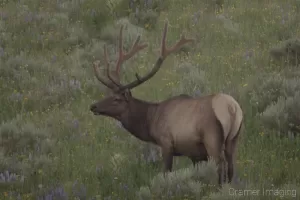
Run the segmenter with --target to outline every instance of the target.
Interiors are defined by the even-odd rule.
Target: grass
[[[101,87],[94,77],[91,64],[94,58],[101,58],[102,48],[106,41],[113,50],[116,40],[108,41],[100,37],[104,27],[113,23],[109,16],[103,22],[99,19],[107,11],[100,6],[102,1],[85,0],[82,13],[79,4],[74,1],[31,1],[1,1],[0,6],[0,111],[1,128],[0,171],[8,170],[25,176],[24,181],[21,185],[9,183],[0,188],[0,199],[7,199],[16,192],[24,199],[37,199],[34,197],[61,187],[69,194],[71,199],[88,197],[98,199],[136,199],[136,193],[143,186],[149,185],[152,179],[161,171],[162,162],[149,163],[142,159],[139,147],[144,144],[118,127],[112,119],[94,116],[89,110],[89,105],[101,98]],[[245,130],[239,141],[237,171],[243,182],[254,188],[284,188],[286,184],[299,186],[300,182],[299,168],[300,164],[299,137],[293,139],[279,136],[269,129],[262,128],[255,107],[243,92],[249,87],[251,80],[263,73],[275,72],[279,73],[285,69],[271,61],[269,54],[270,48],[285,39],[300,36],[299,14],[300,8],[299,1],[262,0],[258,1],[234,0],[225,2],[223,11],[216,16],[208,5],[208,1],[185,0],[187,1],[169,0],[167,9],[161,12],[156,25],[151,31],[144,31],[142,38],[149,43],[149,48],[124,65],[127,79],[132,79],[135,70],[144,73],[150,69],[158,53],[162,28],[165,19],[169,20],[168,42],[175,42],[183,30],[197,42],[189,48],[188,54],[180,53],[170,56],[165,62],[163,67],[154,78],[133,91],[134,96],[151,101],[157,101],[165,99],[172,95],[182,93],[177,89],[182,87],[184,92],[193,95],[199,88],[203,94],[214,93],[222,91],[234,94],[239,101],[245,113]],[[9,136],[4,136],[5,131],[13,134],[16,129],[24,130],[27,123],[34,124],[28,128],[29,135],[24,138],[37,138],[52,142],[51,151],[41,150],[39,154],[34,150],[30,151],[26,148],[16,149],[14,153],[6,153],[4,143]],[[179,170],[190,166],[190,161],[185,158],[175,158],[174,168]],[[211,191],[212,199],[221,194],[228,195],[228,188],[224,187],[222,191]],[[21,163],[19,168],[15,167],[9,159],[16,158]],[[197,72],[206,74],[198,83]],[[129,31],[135,36],[136,30],[124,30],[124,35]],[[14,147],[22,146],[23,137]],[[30,159],[31,154],[37,159],[33,164]],[[98,15],[90,14],[93,7]],[[256,197],[251,195],[243,198],[251,199]],[[42,155],[47,158],[48,162],[38,156]],[[261,199],[269,199],[273,197],[262,196]],[[30,133],[46,135],[41,137]],[[185,83],[192,79],[191,85]],[[191,73],[183,73],[179,70],[187,71]],[[185,199],[196,199],[192,196]]]

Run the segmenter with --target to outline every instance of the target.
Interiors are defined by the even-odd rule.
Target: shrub
[[[186,61],[179,64],[177,69],[176,69],[179,73],[183,74],[182,77],[182,81],[180,81],[179,86],[174,88],[173,91],[173,95],[177,95],[181,93],[188,94],[192,96],[196,96],[208,93],[212,90],[209,86],[210,85],[206,77],[205,72],[201,70],[201,67],[189,62]]]
[[[286,97],[280,97],[277,102],[273,103],[267,107],[265,111],[261,114],[261,119],[264,125],[265,126],[275,131],[277,131],[282,134],[287,134],[291,135],[291,133],[296,134],[300,133],[300,119],[298,111],[300,108],[300,91],[297,91],[294,96]]]
[[[102,30],[102,28],[106,26],[107,23],[111,22],[112,18],[111,11],[108,3],[111,1],[101,0],[91,0],[87,1],[70,1],[68,7],[69,7],[68,12],[70,20],[75,23],[79,22],[90,34],[95,35]]]
[[[263,112],[268,105],[272,102],[276,102],[279,97],[281,96],[282,92],[282,86],[284,79],[280,74],[276,74],[275,73],[271,74],[263,74],[252,77],[250,78],[248,86],[244,89],[243,93],[249,98],[247,98],[250,103],[254,108],[255,110],[259,112]]]
[[[177,170],[168,174],[164,178],[163,172],[154,177],[149,186],[143,187],[137,192],[137,197],[144,200],[151,199],[199,199],[215,189],[213,186],[217,183],[217,178],[216,165],[212,160],[208,162],[204,162],[199,164],[195,167],[191,167],[184,169]]]
[[[138,35],[142,35],[144,33],[144,29],[136,26],[131,23],[127,18],[121,18],[114,23],[110,24],[103,28],[102,32],[101,30],[100,38],[105,41],[112,44],[116,44],[119,34],[120,26],[122,25],[124,26],[123,31],[123,46],[125,50],[127,50],[132,47],[133,42],[134,42]]]
[[[282,64],[285,63],[288,65],[296,66],[299,65],[300,61],[300,40],[296,38],[297,39],[291,39],[281,42],[278,46],[274,47],[270,50],[270,55],[277,61],[281,61]]]
[[[168,5],[168,1],[154,0],[122,0],[113,8],[115,8],[115,12],[118,17],[121,17],[128,16],[133,24],[150,29],[154,28],[158,19],[160,12],[166,9]]]
[[[245,97],[252,105],[254,109],[258,111],[258,115],[260,116],[262,125],[266,128],[271,129],[280,133],[292,133],[294,134],[299,132],[299,118],[295,112],[298,107],[298,101],[300,89],[300,82],[297,73],[293,72],[294,73],[285,71],[284,73],[275,73],[259,75],[251,80],[250,84],[248,86],[244,91]]]
[[[141,155],[143,159],[144,160],[148,163],[153,163],[157,162],[161,160],[161,151],[160,147],[157,146],[149,143],[145,143],[147,144],[142,144],[140,145],[141,149],[142,155]]]
[[[34,124],[25,122],[19,117],[11,121],[0,124],[0,141],[1,145],[0,150],[0,174],[4,174],[2,186],[10,187],[15,189],[17,189],[15,183],[21,184],[19,186],[26,190],[26,188],[29,190],[31,186],[26,184],[30,182],[34,184],[36,179],[42,176],[43,172],[47,171],[51,165],[53,161],[50,155],[56,139],[52,138],[47,129],[37,128]]]
[[[8,103],[2,109],[11,114],[19,113],[24,111],[45,110],[57,103],[63,104],[69,102],[76,96],[82,92],[82,85],[80,81],[74,77],[66,74],[64,69],[56,63],[48,60],[41,56],[34,59],[24,52],[18,55],[9,57],[2,65],[0,71],[1,75],[0,80],[2,82],[1,87],[3,92],[0,96],[1,101]]]
[[[141,26],[147,29],[147,30],[151,30],[151,29],[155,28],[155,26],[157,22],[159,15],[158,13],[152,10],[146,10],[144,11],[138,11],[135,13],[131,13],[129,16],[130,21],[134,24],[137,25]]]

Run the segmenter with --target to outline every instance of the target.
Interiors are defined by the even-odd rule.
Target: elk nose
[[[96,105],[94,104],[90,106],[90,110],[93,111],[96,109]]]

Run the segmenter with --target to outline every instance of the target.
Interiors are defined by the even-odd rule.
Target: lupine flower
[[[1,12],[0,10],[0,19],[3,20],[7,20],[8,16],[5,12]]]
[[[58,58],[54,55],[54,57],[53,55],[50,62],[52,63],[55,63],[57,59]]]
[[[76,119],[75,118],[72,122],[73,127],[76,129],[80,128],[79,127],[79,121]]]
[[[75,197],[79,198],[81,200],[86,200],[87,196],[87,191],[86,187],[82,184],[78,184],[78,183],[79,182],[75,181],[72,187],[72,192],[74,196]]]
[[[25,17],[24,20],[25,18],[25,22],[29,23],[33,21],[34,17],[32,13],[28,13]]]
[[[116,122],[116,126],[120,128],[120,129],[124,129],[124,128],[121,122],[117,121]]]
[[[57,199],[64,200],[68,200],[68,194],[65,192],[63,187],[61,186],[59,186],[45,194],[45,195],[42,196],[37,198],[37,200],[52,200]]]
[[[81,90],[81,82],[79,80],[73,79],[69,81],[69,85],[72,89],[77,90]]]
[[[21,101],[22,101],[23,97],[23,95],[21,93],[17,92],[12,94],[9,96],[9,99],[13,101],[18,101],[16,102]]]
[[[24,180],[24,176],[20,176],[15,173],[11,173],[7,170],[4,172],[0,173],[0,183],[6,183],[19,182],[23,182]]]
[[[251,50],[247,51],[244,55],[245,59],[248,60],[253,56],[253,52]]]
[[[3,48],[1,46],[0,48],[0,57],[3,57],[5,53]]]
[[[129,3],[129,8],[132,9],[133,9],[134,5],[134,0],[130,0]]]
[[[202,94],[200,90],[196,90],[194,93],[195,96],[201,96]]]
[[[201,13],[200,11],[196,12],[195,12],[192,17],[192,19],[195,25],[197,23],[200,17]]]

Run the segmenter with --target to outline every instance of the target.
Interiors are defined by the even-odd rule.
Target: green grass
[[[3,124],[17,118],[22,125],[28,122],[33,123],[36,129],[47,130],[48,137],[55,141],[51,153],[44,153],[51,160],[51,164],[35,164],[31,171],[25,175],[25,183],[21,186],[12,184],[0,189],[0,199],[8,199],[9,191],[17,191],[25,199],[34,199],[35,195],[46,191],[53,186],[63,185],[66,191],[71,195],[74,182],[82,183],[87,189],[87,196],[102,199],[109,196],[113,199],[135,199],[136,192],[143,186],[148,185],[151,181],[162,169],[162,162],[147,163],[141,157],[140,147],[143,143],[115,125],[115,121],[102,117],[95,117],[89,110],[89,105],[102,97],[100,85],[94,77],[91,64],[94,57],[100,58],[104,42],[101,37],[101,31],[106,24],[99,19],[107,11],[103,8],[102,13],[94,17],[89,14],[91,8],[102,9],[100,1],[87,0],[82,12],[74,2],[62,1],[67,4],[58,9],[56,1],[3,1],[0,6],[0,43],[3,53],[0,48],[0,119]],[[262,127],[254,105],[249,102],[248,96],[243,93],[254,77],[266,72],[281,72],[283,68],[270,61],[269,50],[280,41],[293,37],[300,37],[300,25],[297,21],[300,11],[299,1],[264,0],[256,1],[239,0],[225,1],[223,14],[235,24],[223,19],[218,19],[209,6],[209,1],[189,0],[184,1],[168,0],[168,10],[162,11],[154,29],[143,33],[143,40],[149,43],[149,49],[141,53],[126,65],[126,77],[132,80],[134,72],[146,73],[152,66],[158,54],[161,33],[165,19],[169,19],[168,43],[176,42],[183,30],[197,41],[189,49],[189,55],[182,53],[170,56],[154,78],[132,91],[136,97],[151,101],[159,101],[181,92],[176,88],[183,87],[188,94],[193,94],[197,89],[188,88],[184,81],[197,80],[196,73],[180,73],[179,66],[188,66],[192,70],[199,70],[205,72],[205,85],[200,85],[201,81],[191,83],[198,88],[202,88],[204,94],[223,91],[235,94],[245,112],[245,129],[239,141],[237,171],[243,182],[250,184],[252,188],[281,187],[285,184],[300,185],[300,162],[299,137],[291,139],[279,136],[272,131]],[[175,170],[190,166],[190,161],[185,158],[176,158],[174,164]],[[5,170],[5,159],[15,155],[22,157],[22,150],[13,155],[4,155],[4,159],[0,156],[0,172]],[[24,151],[24,158],[19,158],[23,162],[28,162],[28,153]],[[201,13],[196,22],[193,17],[197,12]],[[245,59],[247,52],[252,52],[252,57]],[[80,87],[74,83],[74,79],[80,81]],[[108,25],[114,22],[107,16]],[[0,146],[0,153],[5,148]]]

